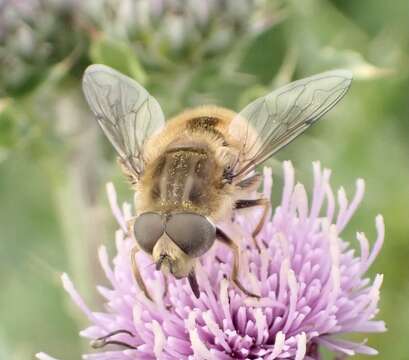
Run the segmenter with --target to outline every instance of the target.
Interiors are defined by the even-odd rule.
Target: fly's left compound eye
[[[156,243],[164,232],[164,224],[162,216],[160,214],[152,212],[147,212],[142,214],[137,217],[134,223],[134,232],[135,238],[140,247],[145,251],[151,254]]]
[[[188,255],[194,257],[199,257],[208,251],[215,241],[216,235],[216,227],[204,216],[192,213],[179,213],[171,216],[166,224],[166,233],[174,242],[177,245]]]

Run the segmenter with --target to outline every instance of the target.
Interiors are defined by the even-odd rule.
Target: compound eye
[[[151,254],[156,243],[163,234],[164,232],[164,224],[162,216],[160,214],[153,212],[146,212],[138,216],[135,220],[133,229],[135,238],[139,246],[145,251]]]
[[[166,233],[172,240],[177,245],[187,254],[193,257],[199,257],[208,251],[215,241],[216,235],[216,228],[207,218],[201,215],[192,213],[180,213],[176,214],[173,214],[166,223]]]

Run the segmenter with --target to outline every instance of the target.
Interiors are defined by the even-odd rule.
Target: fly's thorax
[[[229,125],[236,113],[227,109],[215,106],[200,106],[200,107],[189,109],[173,117],[166,122],[165,128],[148,139],[144,147],[144,158],[149,162],[158,158],[172,143],[179,142],[189,143],[189,142],[206,144],[214,153],[221,146],[230,146],[235,147],[241,145],[234,139],[232,139],[228,132]]]
[[[160,156],[153,162],[147,170],[142,179],[141,190],[141,194],[144,199],[144,203],[150,210],[166,212],[178,210],[191,211],[204,215],[210,215],[216,203],[223,170],[218,164],[214,154],[205,144],[181,143],[175,142]]]
[[[235,164],[241,144],[228,134],[228,126],[235,113],[229,110],[212,106],[188,110],[168,121],[164,130],[150,139],[146,147],[146,165],[145,170],[138,185],[139,195],[137,206],[137,211],[157,211],[166,212],[176,210],[190,210],[219,220],[228,215],[234,205],[234,188],[224,181],[224,174],[229,167]]]

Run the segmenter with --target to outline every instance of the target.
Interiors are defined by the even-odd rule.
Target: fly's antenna
[[[158,270],[159,271],[161,267],[163,262],[167,256],[166,254],[161,254],[159,259],[156,264],[156,270]]]

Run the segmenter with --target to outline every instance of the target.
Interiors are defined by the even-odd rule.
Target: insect
[[[148,298],[152,299],[140,273],[135,258],[137,252],[141,250],[151,255],[157,268],[178,278],[187,278],[195,295],[199,297],[199,289],[195,274],[195,264],[198,258],[207,252],[216,240],[225,244],[232,250],[234,257],[231,279],[248,296],[257,296],[246,289],[238,280],[240,247],[215,224],[231,214],[233,210],[263,205],[264,211],[253,233],[254,243],[267,215],[268,199],[251,199],[250,194],[259,186],[260,176],[255,169],[303,132],[325,114],[345,95],[352,81],[352,74],[346,70],[333,70],[290,83],[250,103],[240,113],[214,106],[205,106],[187,110],[165,122],[165,117],[158,102],[137,82],[109,67],[95,64],[87,68],[83,78],[83,90],[87,101],[99,124],[119,155],[119,164],[135,190],[138,200],[135,205],[135,217],[129,222],[129,230],[137,242],[131,253],[133,273],[138,284]]]

